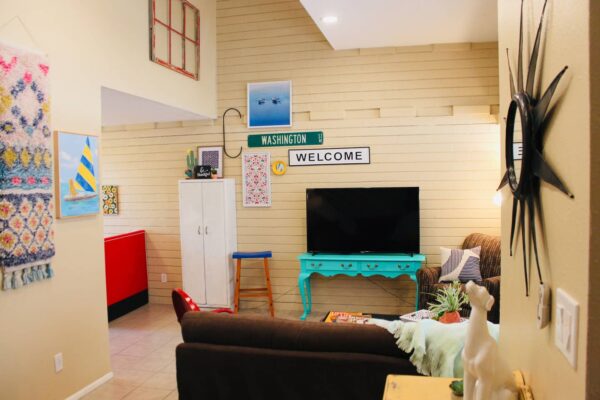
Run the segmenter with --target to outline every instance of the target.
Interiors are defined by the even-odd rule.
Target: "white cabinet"
[[[231,257],[237,246],[236,223],[235,184],[233,179],[222,179],[218,180],[181,180],[179,184],[180,230],[183,288],[200,307],[233,307],[234,285],[234,266]]]

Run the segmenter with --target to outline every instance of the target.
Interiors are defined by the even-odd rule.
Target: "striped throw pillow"
[[[481,246],[470,249],[450,249],[441,247],[441,267],[442,271],[438,282],[450,282],[454,281],[467,282],[470,280],[477,282],[482,281],[480,266],[480,256]]]

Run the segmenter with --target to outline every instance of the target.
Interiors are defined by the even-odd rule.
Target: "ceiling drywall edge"
[[[151,100],[102,86],[101,93],[102,115],[102,125],[105,127],[113,126],[132,125],[179,121],[193,121],[210,119],[209,117]]]

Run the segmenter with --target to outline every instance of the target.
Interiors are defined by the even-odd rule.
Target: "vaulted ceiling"
[[[497,41],[497,0],[300,0],[306,9],[334,49],[345,49],[420,45],[436,43],[482,42]],[[327,23],[322,20],[327,17],[337,17],[337,23]]]

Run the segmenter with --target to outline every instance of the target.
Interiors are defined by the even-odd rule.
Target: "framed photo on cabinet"
[[[216,146],[214,147],[198,147],[198,164],[203,166],[210,165],[212,169],[216,169],[217,173],[217,178],[223,178],[223,146]]]

